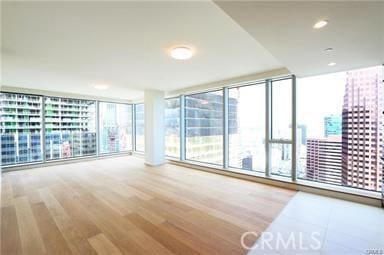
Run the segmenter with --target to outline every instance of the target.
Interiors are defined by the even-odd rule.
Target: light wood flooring
[[[248,252],[241,247],[240,236],[247,231],[263,232],[296,192],[274,187],[168,164],[160,167],[146,167],[141,158],[127,156],[10,172],[2,174],[1,225],[1,255],[13,254],[147,254],[244,254]],[[254,236],[246,240],[248,245],[257,241]]]

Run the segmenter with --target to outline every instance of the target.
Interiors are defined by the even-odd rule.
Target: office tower
[[[326,138],[311,138],[307,139],[307,147],[306,178],[312,180],[333,184],[340,185],[342,184],[341,180],[342,166],[342,146],[341,139],[336,137],[330,137]]]
[[[165,100],[165,114],[164,118],[165,124],[165,148],[166,146],[165,152],[167,156],[176,157],[176,158],[180,156],[180,97],[170,98]]]
[[[324,117],[324,135],[325,137],[334,136],[340,136],[342,133],[342,117],[337,115],[332,115]]]
[[[281,160],[286,161],[291,160],[291,149],[289,144],[281,144],[282,149],[281,152]]]
[[[381,145],[383,137],[383,117],[382,112],[383,108],[383,104],[382,100],[383,96],[382,73],[381,67],[370,68],[347,72],[347,79],[345,89],[342,119],[342,181],[343,185],[378,191],[381,190],[383,174],[383,167],[380,158],[383,149]]]
[[[16,162],[16,147],[15,138],[14,134],[1,134],[1,163],[2,165],[6,165],[15,164]]]
[[[211,93],[202,93],[193,95],[186,97],[185,109],[186,127],[187,159],[200,161],[218,164],[222,164],[223,160],[223,107],[224,99],[221,92],[215,92]],[[229,134],[236,133],[237,131],[237,123],[236,119],[237,115],[233,114],[228,117],[229,126],[228,130]],[[228,102],[228,107],[235,110],[237,106],[237,100],[232,98]]]
[[[99,105],[98,115],[99,115],[99,128],[100,154],[113,153],[125,151],[132,149],[132,108],[130,105],[115,103],[104,102],[100,102]],[[83,135],[83,138],[87,136],[89,138],[93,136],[88,135]]]
[[[253,168],[253,158],[251,154],[249,153],[248,155],[243,157],[242,160],[242,169],[247,170],[252,170]]]
[[[101,151],[111,152],[115,152],[118,151],[118,132],[117,117],[117,113],[116,104],[111,104],[107,103],[101,105],[105,106],[103,108],[103,114],[100,116],[102,125],[102,137],[100,147],[101,145]]]
[[[135,119],[135,150],[143,152],[145,151],[145,108],[144,104],[136,104],[134,109]]]
[[[18,94],[6,93],[0,93],[0,99],[1,133],[1,161],[2,165],[9,165],[19,163],[27,163],[35,161],[39,161],[42,159],[41,144],[41,108],[42,100],[40,96]]]
[[[306,144],[307,136],[307,129],[306,125],[297,125],[297,143],[300,144],[304,145]]]
[[[116,106],[116,120],[117,140],[119,141],[116,141],[117,144],[116,149],[117,147],[117,152],[121,152],[125,151],[132,150],[132,108],[130,105],[120,104],[115,104]]]
[[[21,163],[27,163],[30,157],[29,156],[29,134],[24,132],[18,134],[18,151],[19,155],[18,162]]]
[[[47,160],[83,156],[96,154],[96,141],[95,118],[95,101],[65,98],[51,97],[45,97],[45,128],[46,146],[45,150]]]

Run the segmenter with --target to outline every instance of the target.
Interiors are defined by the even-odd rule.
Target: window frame
[[[133,127],[132,131],[133,137],[132,149],[134,152],[144,154],[145,152],[145,137],[144,140],[144,150],[137,150],[137,136],[136,138],[137,130],[137,125],[136,127],[137,120],[136,115],[137,109],[137,105],[143,105],[144,109],[144,119],[143,117],[144,125],[144,135],[145,133],[145,106],[144,102],[137,102],[139,103],[134,103],[132,108],[133,112],[132,118],[134,119],[132,122]]]
[[[225,166],[226,158],[226,151],[228,146],[226,146],[225,137],[226,121],[225,108],[227,108],[227,103],[225,102],[227,97],[225,91],[226,87],[215,89],[210,90],[202,91],[194,93],[184,94],[183,96],[183,100],[184,102],[182,106],[185,108],[180,110],[184,112],[184,119],[180,122],[184,122],[184,132],[183,137],[184,143],[183,141],[184,146],[183,151],[181,154],[184,155],[184,160],[188,162],[195,162],[201,164],[211,165],[216,166],[220,166],[224,167]],[[222,138],[223,146],[222,163],[220,164],[210,163],[197,160],[188,159],[187,156],[187,141],[186,143],[187,137],[186,132],[187,128],[186,121],[187,121],[186,114],[187,107],[186,106],[187,97],[203,94],[209,93],[213,93],[216,92],[221,92],[223,97],[223,107],[222,111],[223,117],[223,122],[222,126],[223,132]]]
[[[44,165],[52,163],[57,163],[70,161],[74,161],[83,159],[96,158],[108,156],[113,155],[126,155],[132,152],[133,148],[129,150],[120,152],[108,153],[100,153],[99,150],[100,143],[99,138],[99,127],[100,129],[99,120],[99,102],[110,103],[114,103],[118,104],[131,105],[131,109],[133,112],[133,104],[128,102],[114,101],[109,101],[93,99],[79,97],[79,98],[74,97],[70,96],[46,95],[37,93],[28,93],[8,91],[0,91],[1,94],[10,94],[41,97],[41,109],[40,107],[41,115],[41,137],[42,135],[41,143],[42,141],[41,147],[42,153],[41,157],[42,159],[38,161],[29,162],[12,164],[7,165],[3,165],[0,167],[6,171],[11,171],[15,169],[38,165]],[[74,156],[66,158],[62,158],[52,159],[47,160],[46,155],[46,133],[45,110],[45,102],[46,98],[54,98],[74,100],[82,100],[94,102],[95,106],[95,122],[96,144],[96,153],[89,155]],[[132,119],[131,123],[132,127],[132,133],[133,135],[134,123],[134,117],[132,111]]]
[[[229,156],[228,109],[228,105],[229,89],[249,86],[263,84],[265,85],[265,149],[265,178],[271,178],[272,176],[277,176],[278,178],[289,179],[293,182],[297,182],[297,160],[296,153],[297,149],[296,138],[297,127],[296,112],[296,76],[292,74],[269,78],[256,80],[238,84],[233,84],[210,90],[205,90],[193,93],[181,94],[180,97],[184,102],[181,106],[181,110],[185,116],[181,116],[181,123],[185,123],[182,132],[185,136],[180,136],[181,141],[181,145],[185,145],[181,149],[181,155],[179,160],[182,161],[206,165],[221,166],[224,170],[239,169],[229,166]],[[214,92],[218,92],[222,90],[223,98],[223,161],[222,165],[192,160],[186,158],[186,116],[186,109],[185,104],[187,97],[200,94]],[[292,97],[291,114],[291,139],[274,139],[272,136],[272,86],[273,82],[283,81],[281,80],[291,80],[291,93]],[[289,144],[291,148],[291,175],[289,176],[276,175],[271,173],[271,164],[270,160],[271,147],[275,144]],[[256,172],[253,169],[252,172]]]
[[[98,156],[98,149],[99,145],[98,144],[98,140],[97,136],[98,136],[97,132],[98,128],[98,122],[97,124],[98,118],[98,102],[97,100],[87,99],[68,97],[56,96],[43,96],[43,107],[44,113],[43,111],[44,127],[44,155],[44,163],[47,162],[54,162],[62,160],[66,160],[82,158],[87,157],[93,157]],[[47,159],[46,158],[46,151],[45,153],[46,145],[46,132],[45,107],[45,100],[48,98],[53,98],[73,100],[81,100],[93,102],[95,106],[95,124],[96,144],[96,151],[94,154],[77,156],[72,156],[67,158]]]
[[[0,91],[0,94],[11,94],[15,95],[32,96],[40,97],[41,99],[41,106],[40,110],[41,122],[40,130],[41,138],[40,140],[41,144],[41,159],[37,161],[33,161],[20,163],[10,164],[4,165],[3,166],[1,160],[0,163],[1,169],[16,167],[21,166],[26,166],[30,165],[41,164],[45,162],[45,134],[44,109],[44,96],[39,94],[26,93],[22,93],[6,91]],[[1,112],[0,117],[2,117],[2,113]],[[1,151],[1,146],[0,148],[0,153]],[[0,131],[0,135],[2,134]]]
[[[134,138],[133,137],[134,133],[133,130],[134,122],[133,112],[134,104],[128,103],[117,102],[101,100],[98,100],[97,107],[97,117],[96,119],[98,124],[97,125],[97,147],[98,155],[101,156],[114,155],[125,154],[133,151],[133,142]],[[116,152],[110,152],[102,153],[100,149],[101,144],[100,139],[100,131],[101,127],[100,122],[100,104],[103,103],[108,103],[113,104],[130,106],[131,118],[131,146],[129,146],[130,149],[120,151]]]
[[[166,158],[173,159],[182,158],[182,146],[184,146],[182,142],[181,143],[182,137],[182,120],[184,119],[184,115],[182,114],[182,110],[184,107],[184,105],[182,109],[182,96],[175,96],[171,97],[167,97],[163,99],[165,100],[178,99],[179,101],[179,155],[178,157],[172,156],[167,155],[166,151],[165,149],[165,154],[164,152]],[[164,128],[165,130],[165,125]]]
[[[227,101],[226,106],[227,110],[225,110],[227,113],[226,118],[227,118],[225,123],[227,131],[225,138],[227,141],[226,146],[226,150],[224,155],[226,156],[226,161],[224,162],[225,166],[224,168],[231,169],[236,169],[243,170],[242,168],[238,167],[230,166],[229,161],[230,154],[229,147],[229,130],[228,132],[229,126],[229,108],[228,110],[229,104],[228,106],[229,98],[229,90],[234,89],[248,87],[262,85],[263,85],[266,91],[267,87],[267,80],[259,80],[257,81],[252,82],[242,85],[237,85],[225,87],[227,90],[228,95],[227,95],[225,100]],[[266,167],[265,165],[264,170],[265,171],[251,170],[246,170],[249,171],[260,173],[265,173],[266,171]],[[265,142],[267,140],[266,137],[266,132],[264,135]],[[267,122],[265,118],[265,115],[264,118],[265,122]],[[265,124],[265,131],[266,129],[267,128]]]

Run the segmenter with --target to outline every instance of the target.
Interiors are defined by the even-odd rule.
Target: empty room
[[[0,149],[1,159],[0,255],[24,254],[33,255],[89,254],[110,255],[135,254],[282,255],[384,255],[384,1],[379,1],[43,1],[1,1]]]

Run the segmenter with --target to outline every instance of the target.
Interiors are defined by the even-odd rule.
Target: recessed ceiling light
[[[171,50],[171,57],[178,60],[186,60],[191,58],[192,56],[192,50],[190,48],[186,47],[176,47]]]
[[[335,66],[337,64],[334,62],[330,62],[329,64],[328,62],[328,66]]]
[[[107,90],[109,87],[109,85],[105,84],[93,84],[92,87],[99,90]]]
[[[325,20],[321,20],[317,22],[316,22],[313,27],[313,28],[318,29],[325,27],[328,23],[329,22]]]
[[[334,49],[330,47],[331,48],[327,48],[323,50],[326,52],[330,52],[334,50]]]

